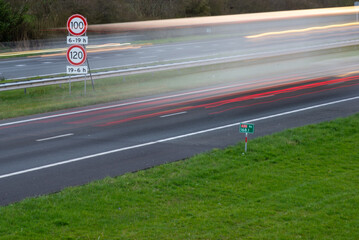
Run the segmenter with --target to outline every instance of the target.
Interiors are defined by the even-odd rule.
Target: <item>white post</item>
[[[248,137],[248,133],[246,133],[245,138],[245,154],[247,151],[247,143]]]

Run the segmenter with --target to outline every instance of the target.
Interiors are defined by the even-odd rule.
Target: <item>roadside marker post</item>
[[[254,134],[254,124],[246,123],[240,123],[240,130],[239,128],[240,133],[245,133],[245,154],[247,151],[247,147],[248,137],[248,133],[253,134]]]

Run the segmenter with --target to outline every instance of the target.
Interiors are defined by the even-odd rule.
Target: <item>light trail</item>
[[[166,138],[144,143],[121,148],[95,154],[89,155],[67,160],[45,165],[41,165],[37,167],[32,168],[28,168],[23,170],[12,172],[6,174],[0,175],[0,179],[3,179],[20,175],[37,171],[55,167],[72,163],[78,162],[95,158],[112,154],[141,148],[157,144],[164,143],[172,141],[198,135],[216,131],[224,129],[239,126],[240,122],[236,122],[231,124],[230,124],[202,130],[198,131]],[[243,120],[242,122],[253,122],[253,123],[265,120],[284,116],[293,114],[324,107],[337,104],[358,100],[359,98],[358,96],[355,97],[343,99],[336,101],[311,106],[279,113],[258,118]]]
[[[296,29],[280,31],[268,32],[255,35],[246,36],[246,38],[251,39],[264,37],[278,35],[282,35],[294,33],[300,33],[314,31],[321,30],[325,30],[329,29],[346,27],[357,26],[359,25],[359,22],[350,22],[352,23],[338,24],[323,26],[319,26],[306,28],[300,29]]]
[[[104,119],[112,117],[127,116],[136,112],[137,113],[146,112],[160,109],[166,107],[175,107],[177,108],[154,112],[146,113],[117,120],[104,123],[97,124],[96,127],[106,127],[121,124],[127,122],[138,120],[165,115],[172,115],[181,112],[187,112],[191,110],[200,109],[213,109],[227,105],[265,97],[276,96],[274,95],[283,94],[297,92],[303,90],[312,89],[323,86],[327,86],[336,83],[342,83],[354,81],[358,81],[358,76],[354,76],[352,77],[342,78],[307,84],[298,86],[290,87],[278,90],[273,90],[265,92],[246,95],[219,101],[215,100],[218,98],[222,98],[217,96],[212,98],[213,102],[209,103],[201,103],[204,101],[202,99],[190,101],[188,106],[179,107],[179,105],[183,105],[183,103],[178,103],[170,104],[163,106],[158,106],[153,108],[147,109],[141,109],[133,111],[127,112],[123,112],[115,114],[111,114],[110,116],[103,115],[99,118]],[[228,111],[228,109],[222,111],[217,111],[217,113]],[[72,122],[69,124],[75,124],[79,122]],[[238,108],[238,106],[229,109],[233,109]],[[197,101],[197,105],[193,104]],[[355,83],[356,86],[359,83]],[[311,94],[310,92],[305,94]],[[188,102],[184,103],[188,105]],[[99,120],[98,118],[95,120]]]
[[[174,28],[183,28],[203,26],[210,26],[251,22],[267,21],[276,20],[313,17],[326,16],[342,15],[355,14],[358,10],[353,6],[348,7],[326,8],[299,10],[283,11],[271,12],[255,13],[219,16],[199,17],[174,19],[156,20],[143,21],[133,22],[117,23],[105,24],[91,25],[87,28],[89,32],[122,32],[146,30]]]

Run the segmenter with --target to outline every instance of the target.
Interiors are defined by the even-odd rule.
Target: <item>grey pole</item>
[[[245,154],[247,151],[247,143],[248,137],[248,133],[246,133],[245,138]]]

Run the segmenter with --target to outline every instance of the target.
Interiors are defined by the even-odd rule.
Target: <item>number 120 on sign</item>
[[[67,54],[66,54],[68,62],[72,65],[73,65],[77,66],[82,64],[86,61],[87,53],[86,55],[86,51],[83,46],[78,45],[74,45],[68,48],[70,49],[67,50]]]

